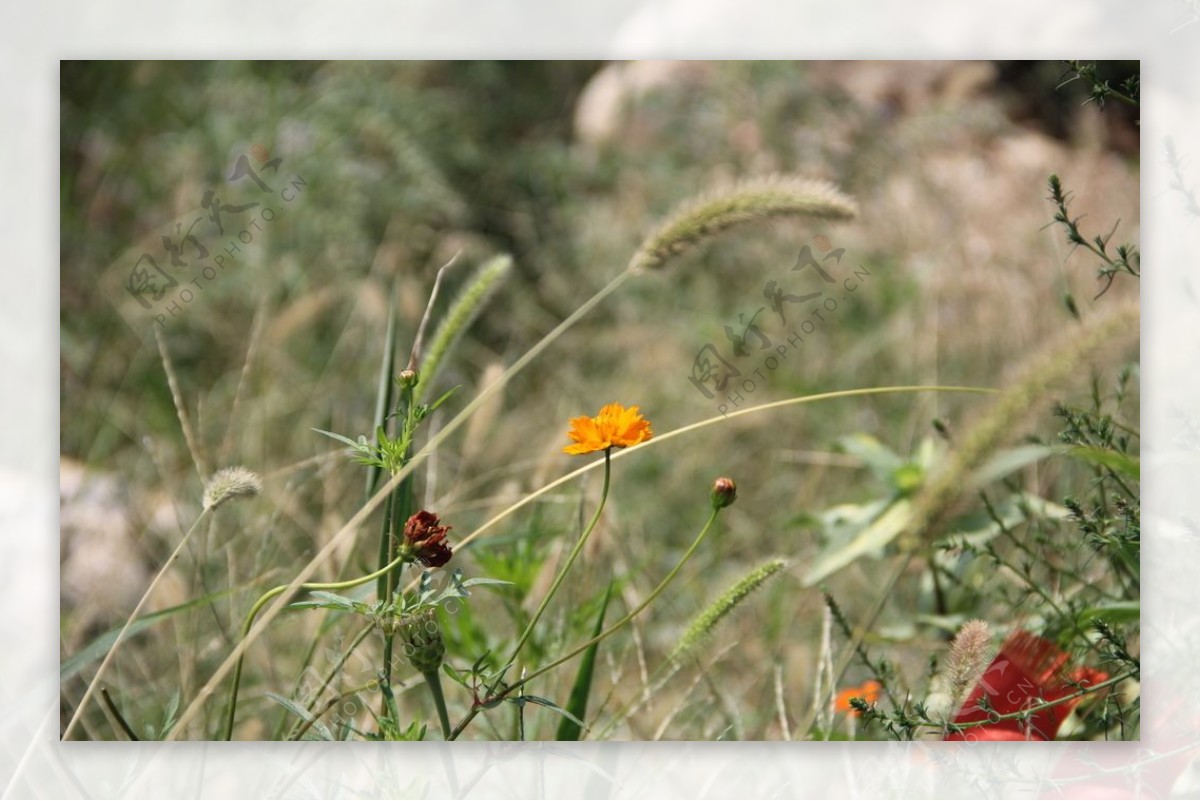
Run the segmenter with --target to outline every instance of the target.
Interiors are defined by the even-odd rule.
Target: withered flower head
[[[452,555],[452,550],[446,539],[446,533],[451,527],[441,525],[439,516],[434,513],[422,510],[409,518],[404,527],[404,545],[411,555],[413,561],[418,562],[427,567],[441,567],[449,561]]]

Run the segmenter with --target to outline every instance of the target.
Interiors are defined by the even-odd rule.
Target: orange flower
[[[649,421],[640,415],[638,406],[632,406],[627,409],[618,403],[612,403],[603,407],[595,418],[583,416],[571,419],[568,437],[575,443],[564,447],[564,453],[577,455],[606,450],[615,447],[624,448],[647,441],[653,437]]]
[[[878,681],[868,680],[860,686],[848,688],[839,692],[836,698],[835,707],[838,712],[849,712],[856,717],[861,713],[850,705],[851,698],[860,698],[869,704],[875,703],[878,699],[881,687]]]

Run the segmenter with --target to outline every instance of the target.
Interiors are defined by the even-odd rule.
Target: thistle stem
[[[437,711],[444,739],[449,740],[452,732],[450,721],[441,683],[440,674],[438,670],[422,673]]]

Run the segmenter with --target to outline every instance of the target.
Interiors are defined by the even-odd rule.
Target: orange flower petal
[[[567,433],[573,444],[564,447],[564,453],[578,455],[605,450],[614,447],[629,447],[647,441],[653,436],[649,421],[642,417],[637,406],[626,408],[618,403],[611,403],[604,406],[594,418],[578,417],[570,419],[570,427]]]

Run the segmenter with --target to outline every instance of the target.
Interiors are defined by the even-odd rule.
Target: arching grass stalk
[[[599,520],[607,499],[610,486],[611,470],[611,448],[604,450],[604,474],[600,500],[590,521],[580,536],[554,581],[517,642],[499,675],[502,677],[515,662],[521,650],[531,635],[535,627],[579,555]]]
[[[737,418],[820,401],[877,395],[923,392],[956,392],[978,394],[996,394],[998,390],[985,387],[918,385],[861,388],[820,393],[775,401],[715,416],[666,432],[656,434],[652,440],[623,450],[611,456],[613,461],[627,457],[646,448],[654,447],[668,440]],[[602,465],[604,461],[596,460],[556,479],[528,494],[508,507],[500,511],[468,535],[458,540],[457,548],[462,548],[474,541],[507,517],[546,494],[590,471]],[[406,588],[411,590],[417,585],[414,581]]]
[[[403,563],[408,555],[400,555],[392,562],[372,573],[359,578],[339,582],[305,583],[294,587],[290,584],[277,586],[263,594],[250,609],[242,626],[240,642],[245,642],[257,615],[270,600],[290,590],[342,590],[356,587],[374,580]],[[244,649],[237,654],[228,709],[221,739],[230,741],[235,720],[241,674],[244,658]]]

